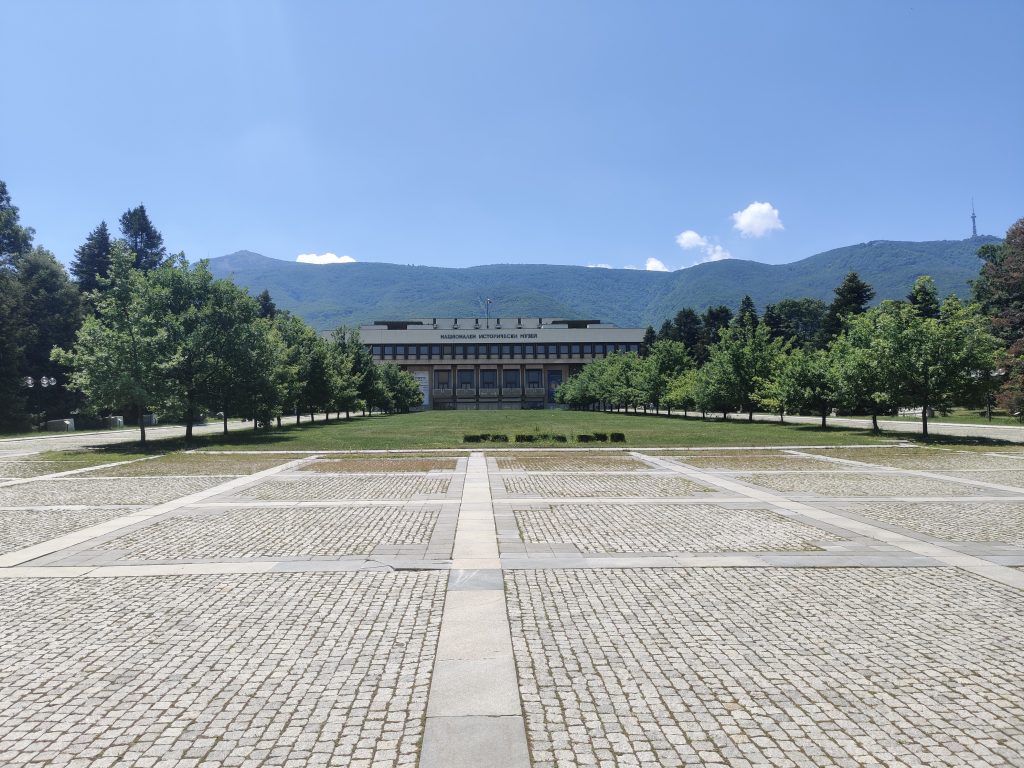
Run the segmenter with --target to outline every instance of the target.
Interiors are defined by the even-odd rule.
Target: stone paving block
[[[81,463],[66,461],[27,460],[0,460],[0,478],[7,479],[17,479],[33,477],[80,468],[87,465]]]
[[[737,478],[741,481],[787,494],[829,497],[856,497],[860,496],[877,497],[891,496],[908,497],[950,496],[1003,495],[999,492],[946,481],[913,475],[890,473],[859,473],[842,471],[833,474],[789,473],[748,475]]]
[[[368,500],[385,499],[411,500],[415,498],[438,498],[447,496],[451,482],[451,478],[420,475],[403,476],[391,475],[350,475],[343,476],[305,477],[293,478],[285,477],[268,480],[239,492],[237,496],[266,500],[299,500],[364,499]]]
[[[995,469],[1000,468],[1024,470],[1024,456],[1017,458],[1006,456],[993,456],[982,453],[938,448],[850,448],[846,449],[807,449],[800,452],[903,469],[919,470]]]
[[[146,765],[175,767],[224,764],[282,766],[313,764],[391,766],[416,764],[443,604],[444,573],[387,573],[278,574],[84,579],[5,579],[0,597],[0,760],[6,766],[68,766]]]
[[[370,554],[377,546],[426,545],[430,540],[440,512],[439,506],[405,505],[360,507],[233,507],[223,510],[166,517],[105,542],[95,549],[123,551],[120,561],[153,560],[296,557],[336,557],[345,555]]]
[[[506,475],[501,478],[505,493],[510,497],[562,498],[585,497],[687,497],[699,493],[713,492],[712,489],[671,474],[655,474],[633,475],[628,474],[580,475],[533,475]]]
[[[98,478],[73,477],[37,481],[21,485],[0,488],[0,507],[70,506],[141,505],[151,506],[211,488],[224,482],[225,478],[218,477]]]
[[[953,569],[858,569],[757,569],[535,570],[505,574],[514,649],[534,766],[631,765],[816,766],[1017,766],[1024,751],[1024,593]]]
[[[960,503],[934,502],[928,503],[866,504],[846,507],[849,511],[863,517],[901,527],[947,541],[996,542],[1024,547],[1024,503]]]
[[[304,471],[331,473],[362,472],[381,472],[385,473],[402,472],[425,473],[435,471],[453,472],[457,469],[458,458],[430,457],[415,458],[395,457],[354,457],[341,459],[322,459],[303,466]]]
[[[567,472],[590,471],[611,471],[620,472],[652,469],[650,465],[637,458],[624,454],[597,452],[590,453],[582,452],[565,452],[563,453],[524,453],[498,456],[495,460],[498,471],[548,471]]]
[[[1006,486],[1011,486],[1024,489],[1024,471],[1001,470],[999,471],[944,471],[938,474],[984,483],[989,483]]]
[[[294,460],[295,456],[260,456],[249,454],[184,454],[176,453],[164,456],[81,473],[81,477],[101,476],[106,477],[182,476],[209,475],[249,475]]]
[[[124,507],[94,507],[90,508],[70,507],[51,507],[43,509],[16,509],[0,510],[0,554],[10,552],[47,541],[62,535],[128,514],[133,509]]]
[[[842,541],[840,537],[826,531],[785,517],[768,509],[729,509],[709,504],[558,504],[542,509],[515,509],[514,513],[522,541],[527,543],[574,544],[583,552],[664,552],[687,551],[704,552],[810,550],[819,549],[819,543]]]
[[[748,454],[741,452],[734,452],[727,455],[707,455],[701,454],[672,457],[678,461],[696,467],[709,470],[730,471],[759,470],[792,470],[827,471],[837,469],[836,465],[817,459],[787,455]]]

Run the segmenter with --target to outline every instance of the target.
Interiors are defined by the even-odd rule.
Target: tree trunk
[[[348,409],[346,409],[345,414],[345,419],[346,421],[350,419],[350,413]]]
[[[227,435],[228,431],[228,422],[227,409],[225,405],[223,412],[223,434]]]
[[[140,442],[144,445],[146,442],[146,432],[144,420],[144,414],[145,408],[140,408],[139,413],[139,420],[138,422],[140,430]]]
[[[185,441],[189,442],[193,435],[193,416],[194,410],[193,399],[193,395],[190,391],[186,396],[187,410],[187,417],[185,437]]]
[[[784,411],[780,411],[780,423],[785,423],[784,418]]]
[[[926,437],[928,436],[928,407],[927,402],[922,408],[922,435]]]
[[[276,424],[279,429],[282,425],[282,418],[280,414],[279,413],[276,417]]]
[[[879,429],[877,417],[877,413],[873,411],[872,416],[872,429],[874,434],[878,434],[880,430]]]
[[[310,419],[311,423],[314,423],[315,421],[315,416],[313,411],[311,409],[310,414]]]
[[[300,424],[300,416],[297,404],[296,406],[295,413],[296,424]]]
[[[748,422],[752,422],[754,416],[753,409],[752,406],[749,410],[748,415]]]
[[[823,429],[827,428],[827,415],[828,411],[827,406],[822,406],[821,411],[821,428]]]
[[[729,411],[725,410],[723,412],[723,421],[727,421],[728,419],[728,412]]]

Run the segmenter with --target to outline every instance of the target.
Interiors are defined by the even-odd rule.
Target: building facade
[[[416,320],[378,321],[360,328],[361,339],[377,363],[394,362],[412,374],[420,384],[426,409],[506,409],[541,408],[555,405],[554,394],[559,385],[588,362],[615,352],[638,352],[644,335],[644,329],[622,328],[595,320],[536,318],[435,318]]]

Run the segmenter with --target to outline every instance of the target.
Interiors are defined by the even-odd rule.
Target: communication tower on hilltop
[[[972,225],[972,237],[977,237],[976,221],[976,217],[973,198],[972,199],[972,211],[971,215]]]

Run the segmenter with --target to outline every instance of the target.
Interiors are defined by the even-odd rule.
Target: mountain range
[[[269,258],[250,251],[241,251],[209,260],[213,275],[232,279],[255,295],[267,288],[277,306],[294,312],[320,331],[386,319],[483,316],[485,298],[491,298],[490,316],[596,318],[626,327],[656,326],[685,306],[701,310],[721,303],[735,309],[744,295],[750,294],[759,308],[785,298],[813,297],[830,302],[833,290],[848,272],[855,271],[876,290],[876,301],[905,297],[917,276],[930,274],[942,296],[954,293],[966,299],[982,263],[975,253],[982,244],[999,241],[989,235],[964,240],[915,242],[873,241],[827,251],[793,262],[774,265],[735,259],[705,263],[672,272],[661,272],[538,264],[500,264],[461,268],[449,268],[364,262],[316,265]]]

